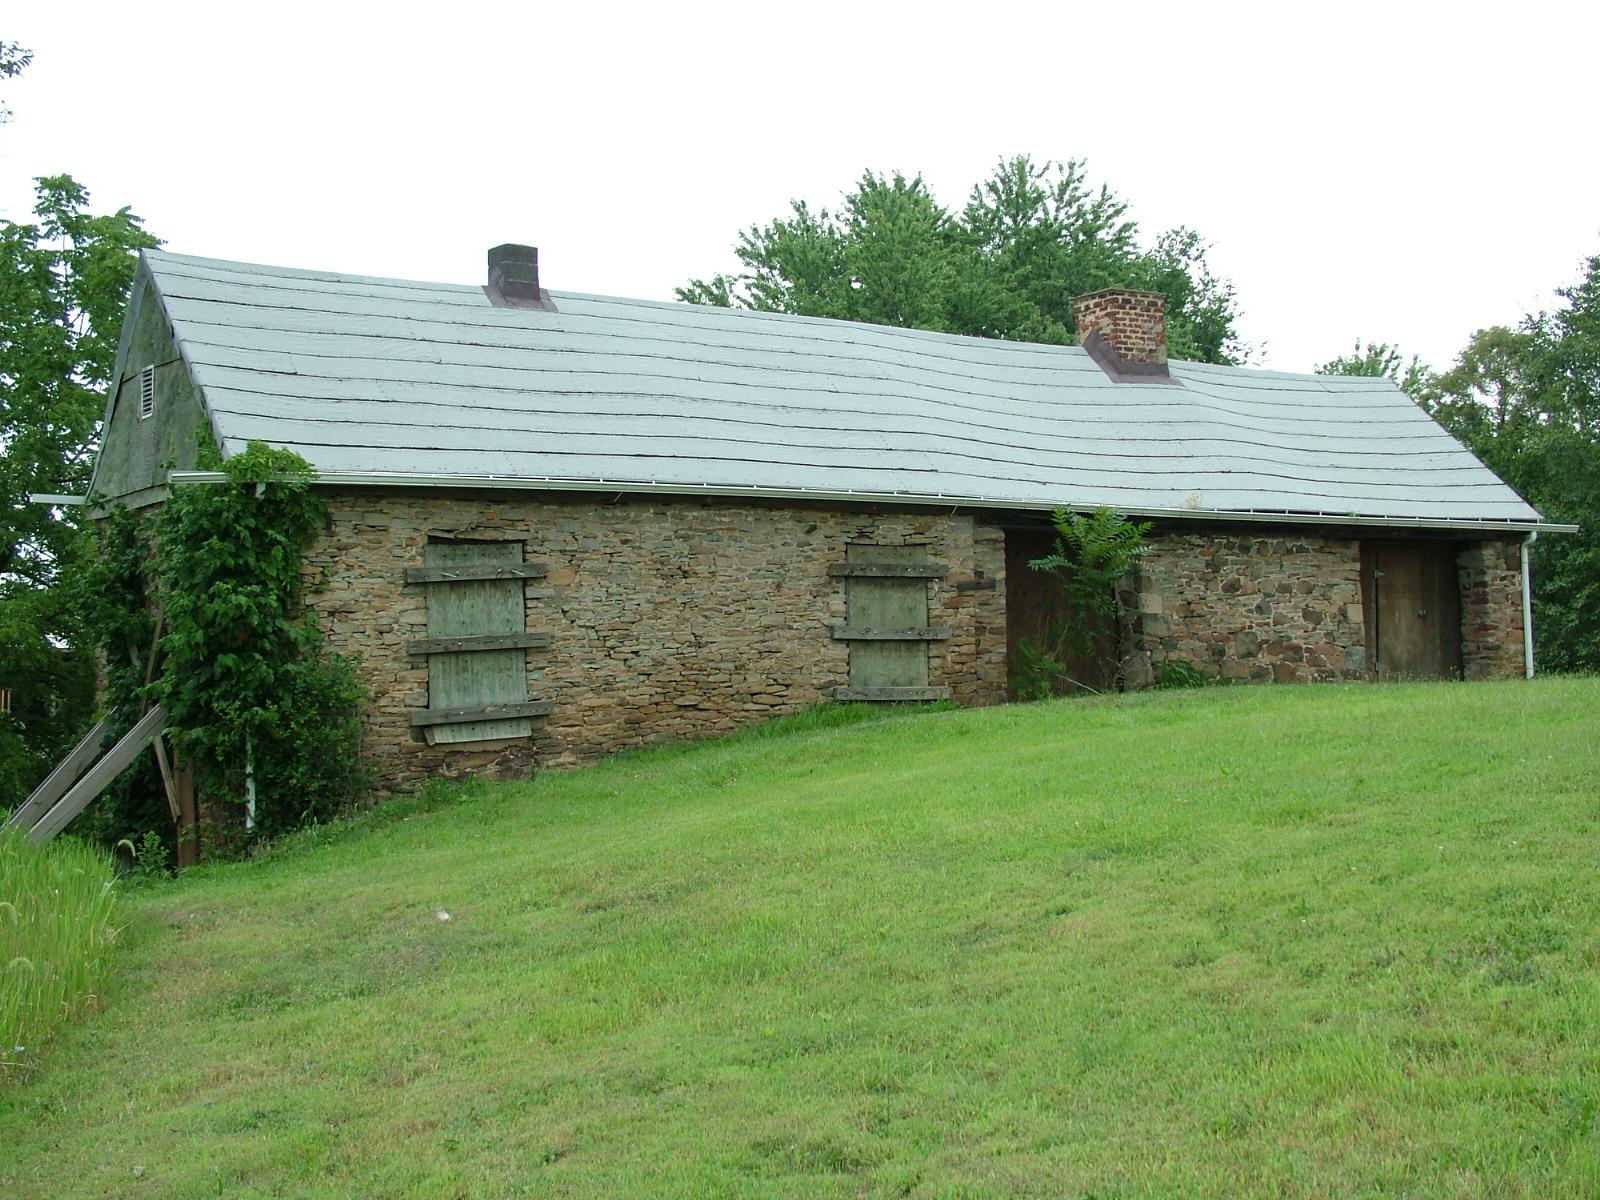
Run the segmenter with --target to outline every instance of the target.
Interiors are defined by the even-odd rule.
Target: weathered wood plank
[[[951,634],[948,626],[875,627],[841,624],[833,626],[832,637],[836,640],[859,641],[877,640],[898,641],[916,641],[947,640]]]
[[[6,822],[7,826],[29,828],[54,804],[94,761],[109,734],[111,724],[108,718],[96,723],[65,758],[56,766]]]
[[[549,632],[472,635],[421,639],[406,642],[407,655],[419,655],[546,647],[551,644],[552,636]]]
[[[438,583],[426,589],[429,640],[499,635],[514,635],[526,633],[525,583],[511,571],[525,566],[522,543],[431,542],[424,548],[424,568],[452,581],[448,587]],[[468,711],[528,701],[526,654],[518,648],[472,653],[439,653],[429,655],[429,710]],[[533,729],[525,714],[505,713],[502,719],[457,720],[428,723],[425,733],[430,743],[455,743],[528,736]]]
[[[531,700],[527,701],[468,707],[423,709],[412,711],[409,724],[414,727],[453,725],[471,722],[484,722],[494,729],[517,723],[506,719],[548,715],[553,711],[554,703],[549,700]],[[502,732],[482,735],[472,740],[481,740],[491,737],[516,736],[511,733]]]
[[[450,583],[470,581],[531,579],[544,578],[548,573],[548,563],[527,563],[519,561],[514,563],[467,563],[457,566],[430,566],[405,568],[403,580],[407,583]],[[497,547],[481,545],[471,546],[473,552],[493,552]],[[521,547],[514,543],[506,543],[512,547],[520,557]]]
[[[944,564],[923,561],[898,563],[890,560],[890,556],[886,554],[883,561],[856,561],[828,564],[828,574],[832,577],[859,578],[900,578],[911,579],[944,578],[948,573],[948,567]],[[874,547],[865,548],[875,551],[926,550],[920,547]]]
[[[834,689],[834,698],[841,701],[871,701],[875,702],[898,701],[927,701],[950,698],[951,690],[948,686],[931,686],[927,687],[840,687]]]
[[[152,708],[72,787],[32,825],[29,835],[30,842],[37,844],[50,840],[110,784],[137,756],[160,730],[166,719],[166,711],[159,706]]]

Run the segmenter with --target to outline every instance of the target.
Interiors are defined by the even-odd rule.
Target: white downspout
[[[245,740],[246,757],[245,764],[245,793],[246,797],[245,828],[247,832],[253,831],[256,821],[256,807],[257,795],[255,775],[253,767],[253,748],[250,736],[247,732]]]
[[[1537,539],[1539,533],[1535,530],[1530,532],[1521,547],[1521,590],[1523,625],[1523,641],[1525,672],[1525,678],[1532,679],[1535,673],[1533,633],[1533,621],[1531,607],[1530,561],[1530,547]]]

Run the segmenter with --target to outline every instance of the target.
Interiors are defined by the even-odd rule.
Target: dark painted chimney
[[[1165,324],[1165,297],[1162,293],[1119,289],[1106,289],[1079,298],[1072,303],[1078,341],[1113,379],[1159,380],[1169,378]]]
[[[538,265],[538,248],[515,244],[504,244],[488,250],[488,282],[485,290],[494,305],[542,309],[554,311],[555,307],[547,292],[540,288]]]

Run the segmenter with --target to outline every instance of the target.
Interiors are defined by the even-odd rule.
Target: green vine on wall
[[[322,638],[303,602],[303,554],[325,520],[325,504],[313,489],[314,471],[299,455],[258,442],[223,463],[212,447],[201,462],[226,474],[226,482],[175,487],[152,521],[118,507],[108,512],[99,531],[99,560],[87,580],[85,606],[98,634],[105,686],[103,706],[118,736],[132,725],[147,702],[164,704],[172,747],[195,771],[197,799],[214,821],[205,852],[224,852],[242,827],[247,780],[254,785],[256,808],[251,837],[270,837],[310,821],[327,819],[356,802],[368,781],[358,758],[364,693],[353,661],[323,652]],[[95,807],[94,831],[107,845],[172,827],[150,756],[141,756]],[[146,687],[149,647],[155,635],[153,606],[162,613],[159,670]]]
[[[110,726],[107,744],[112,744],[132,728],[144,710],[146,675],[154,632],[148,573],[148,531],[138,514],[119,505],[111,508],[96,530],[96,558],[83,579],[82,601],[85,627],[94,631],[103,685],[101,709]],[[152,756],[143,755],[101,794],[88,819],[94,837],[108,846],[124,839],[139,842],[153,834],[173,847],[175,836]]]
[[[163,669],[153,692],[166,707],[176,751],[196,767],[197,785],[206,798],[231,802],[228,810],[238,814],[249,776],[257,796],[254,834],[268,837],[311,820],[326,819],[355,800],[366,782],[358,757],[361,706],[365,698],[353,661],[322,652],[322,638],[303,604],[302,555],[325,520],[325,504],[313,489],[314,469],[296,453],[255,442],[221,466],[227,483],[174,488],[156,522],[160,595],[167,631],[162,640]]]

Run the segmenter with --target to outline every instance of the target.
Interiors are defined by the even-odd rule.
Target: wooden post
[[[178,761],[176,772],[176,789],[179,814],[177,825],[178,856],[177,865],[181,868],[196,865],[199,861],[199,829],[196,811],[193,768],[187,761]]]

